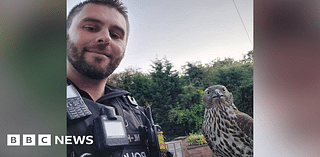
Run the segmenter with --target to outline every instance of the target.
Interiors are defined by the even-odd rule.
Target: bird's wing
[[[248,115],[239,111],[236,115],[237,118],[236,121],[240,129],[248,136],[253,140],[253,121],[252,117],[251,117]]]

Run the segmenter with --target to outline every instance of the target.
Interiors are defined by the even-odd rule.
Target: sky
[[[203,64],[208,63],[218,58],[222,59],[229,57],[238,60],[243,59],[243,55],[253,50],[253,0],[228,0],[224,1],[218,0],[147,0],[123,0],[124,5],[128,8],[128,12],[130,27],[130,32],[127,46],[125,56],[115,73],[119,73],[128,68],[137,68],[141,71],[147,73],[152,70],[152,62],[156,60],[165,58],[173,64],[175,70],[181,70],[181,67],[188,62],[194,62],[199,61]],[[67,13],[71,8],[83,0],[67,0]]]

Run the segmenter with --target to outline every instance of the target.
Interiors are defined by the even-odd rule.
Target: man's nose
[[[96,40],[96,42],[103,44],[109,44],[109,43],[111,40],[111,38],[109,30],[105,29],[101,31],[98,35],[98,36]]]

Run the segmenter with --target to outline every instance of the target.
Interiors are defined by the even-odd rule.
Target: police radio
[[[159,144],[158,137],[158,133],[160,133],[161,129],[162,128],[158,125],[154,123],[152,116],[151,107],[147,107],[146,113],[148,118],[149,118],[150,125],[147,129],[148,137],[148,142],[150,151],[150,155],[153,157],[161,157],[160,149]]]
[[[67,85],[67,116],[68,120],[78,120],[83,119],[88,117],[92,114],[90,110],[88,108],[80,95],[75,87],[71,84]]]
[[[93,120],[93,134],[95,143],[94,143],[97,150],[104,151],[111,151],[118,150],[122,149],[129,144],[129,139],[128,141],[126,129],[122,118],[121,116],[116,116],[114,107],[106,106],[100,110],[100,114],[97,118]]]

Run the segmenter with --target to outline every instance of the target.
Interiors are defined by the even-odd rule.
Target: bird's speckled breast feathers
[[[235,106],[233,103],[233,98],[231,93],[223,86],[219,85],[215,85],[210,87],[206,89],[204,93],[203,100],[205,107],[205,113],[203,127],[203,133],[210,147],[217,156],[227,157],[230,156],[253,156],[253,140],[249,134],[248,136],[238,124],[239,122],[237,115],[241,113]]]

